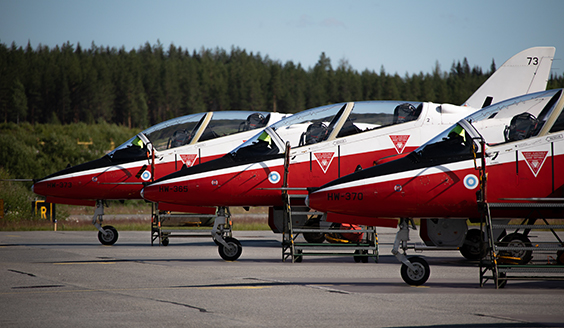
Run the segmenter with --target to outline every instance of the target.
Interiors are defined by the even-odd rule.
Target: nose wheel
[[[98,238],[101,244],[106,245],[111,245],[115,244],[118,239],[118,233],[116,229],[112,226],[107,226],[101,227],[104,232],[100,231],[98,233]]]
[[[242,248],[241,243],[236,239],[230,236],[231,227],[231,223],[229,219],[230,215],[229,209],[226,207],[218,207],[217,216],[215,219],[214,225],[212,229],[212,237],[214,241],[218,246],[219,255],[226,261],[235,261],[241,256]],[[225,236],[227,232],[229,232],[229,236]]]
[[[242,247],[240,243],[237,239],[230,237],[225,237],[224,240],[226,245],[220,243],[218,247],[219,254],[224,260],[229,261],[233,261],[237,260],[240,256],[242,252]]]
[[[112,226],[107,225],[102,227],[103,218],[104,214],[104,204],[102,200],[96,200],[96,206],[95,211],[92,220],[92,224],[97,228],[98,232],[98,238],[101,244],[106,245],[111,245],[115,244],[118,239],[118,233],[116,229]]]
[[[430,269],[428,264],[425,260],[420,257],[412,257],[408,259],[414,268],[414,269],[409,268],[406,264],[402,264],[401,271],[400,269],[402,279],[408,284],[418,286],[424,284],[428,279],[430,275]]]
[[[400,220],[399,229],[396,236],[392,250],[392,253],[402,264],[400,271],[402,279],[408,284],[418,286],[424,284],[428,279],[430,275],[430,269],[427,261],[420,257],[415,256],[413,257],[407,258],[406,253],[407,247],[407,242],[409,239],[409,229],[415,230],[413,219],[409,218],[401,218]],[[400,253],[400,247],[404,251]]]

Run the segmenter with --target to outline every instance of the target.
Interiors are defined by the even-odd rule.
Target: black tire
[[[163,238],[161,242],[162,245],[164,246],[168,246],[169,244],[169,239],[167,238]]]
[[[357,254],[361,254],[361,251],[359,250],[355,250],[354,254],[356,254],[354,255],[353,256],[354,262],[359,263],[361,262],[361,256],[356,255]]]
[[[309,243],[323,243],[325,240],[325,234],[323,233],[303,233],[303,236],[305,240]],[[305,226],[305,227],[310,228],[319,228],[320,226],[320,220],[317,216],[316,218],[312,218],[306,221]]]
[[[354,260],[356,263],[360,263],[360,262],[364,263],[368,263],[368,251],[366,250],[355,250],[355,254],[360,254],[358,255],[354,255]]]
[[[112,245],[116,243],[118,239],[119,236],[117,230],[112,226],[105,226],[101,228],[107,233],[103,234],[103,233],[99,231],[98,234],[98,238],[101,244],[106,245]]]
[[[504,237],[500,242],[500,246],[507,247],[531,247],[531,243],[527,236],[523,234],[517,233],[511,233]],[[510,257],[519,258],[518,264],[525,264],[529,262],[532,258],[532,250],[505,250],[500,252],[500,256],[506,256]]]
[[[225,237],[227,238],[223,238],[228,245],[228,247],[226,247],[222,244],[219,245],[218,250],[220,255],[224,260],[229,261],[233,261],[237,260],[240,256],[242,252],[242,247],[240,243],[237,239],[230,237]]]
[[[410,269],[407,265],[403,264],[400,271],[402,278],[407,284],[417,286],[424,284],[428,279],[430,275],[430,269],[428,264],[423,258],[419,257],[412,257],[408,259],[415,267],[417,269],[414,271]]]
[[[484,245],[482,243],[482,239],[483,233],[478,229],[470,229],[467,233],[464,243],[460,249],[461,255],[467,259],[473,261],[479,260],[484,257],[486,253]]]

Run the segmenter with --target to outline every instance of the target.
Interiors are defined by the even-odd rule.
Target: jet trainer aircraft
[[[111,245],[118,240],[118,232],[111,226],[102,226],[104,211],[103,200],[141,199],[140,193],[144,182],[149,182],[178,170],[183,166],[190,167],[219,157],[248,139],[256,133],[255,129],[263,128],[288,115],[279,113],[243,111],[222,111],[220,112],[206,112],[184,116],[162,122],[141,132],[106,155],[99,159],[67,168],[36,181],[32,188],[35,193],[44,196],[47,202],[74,205],[97,206],[92,221],[99,231],[98,238],[102,244]]]
[[[441,218],[445,221],[481,217],[480,199],[493,203],[538,203],[544,201],[562,199],[564,192],[564,89],[555,89],[517,97],[485,108],[463,119],[405,157],[342,177],[312,191],[306,201],[310,207],[321,211],[351,215],[384,218]],[[402,262],[402,277],[407,283],[417,285],[425,283],[429,276],[429,268],[425,260],[419,257],[406,258],[405,243],[409,238],[407,221],[402,221],[392,253]],[[491,218],[528,218],[532,207],[520,210],[508,207],[491,208]],[[531,244],[525,234],[513,233],[502,238],[502,243]],[[561,207],[557,209],[537,210],[541,218],[564,218],[564,212]],[[556,257],[560,263],[564,262],[564,256],[561,250]],[[524,254],[522,262],[530,261],[530,254]],[[401,242],[404,253],[399,252]]]
[[[147,185],[141,194],[145,199],[156,202],[167,201],[175,204],[224,207],[235,206],[282,206],[281,190],[284,171],[285,144],[290,144],[288,185],[294,194],[307,194],[306,187],[318,186],[360,169],[372,166],[383,157],[407,153],[439,133],[445,127],[474,112],[483,104],[500,101],[521,94],[545,89],[555,49],[551,47],[539,47],[525,50],[504,63],[463,106],[417,102],[379,101],[350,102],[324,106],[301,112],[268,127],[223,157],[194,167],[187,167]]]

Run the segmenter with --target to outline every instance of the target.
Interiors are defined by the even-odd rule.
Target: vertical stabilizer
[[[555,52],[555,47],[534,47],[525,50],[513,56],[494,72],[490,77],[463,105],[472,107],[478,109],[497,102],[525,94],[542,91],[546,89]]]

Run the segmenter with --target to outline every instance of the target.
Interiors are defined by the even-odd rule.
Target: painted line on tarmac
[[[118,262],[109,262],[105,261],[105,262],[86,261],[84,262],[65,262],[53,263],[53,265],[77,265],[94,264],[115,264]]]
[[[31,286],[30,288],[22,287],[12,287],[12,292],[0,292],[0,295],[29,294],[52,294],[75,293],[109,292],[139,291],[169,290],[176,290],[185,289],[188,287],[164,287],[142,288],[125,288],[103,289],[80,289],[56,290],[50,289],[55,286]],[[246,286],[206,287],[193,286],[187,288],[194,289],[215,289],[220,290],[224,289],[243,290],[254,290],[271,288],[273,286]],[[50,288],[47,290],[36,290],[40,288]],[[57,285],[58,288],[64,287],[64,285]]]
[[[191,288],[200,289],[215,289],[219,290],[230,289],[234,290],[251,289],[261,289],[272,288],[272,286],[241,286],[239,287],[235,286],[231,286],[229,287],[193,287]]]

